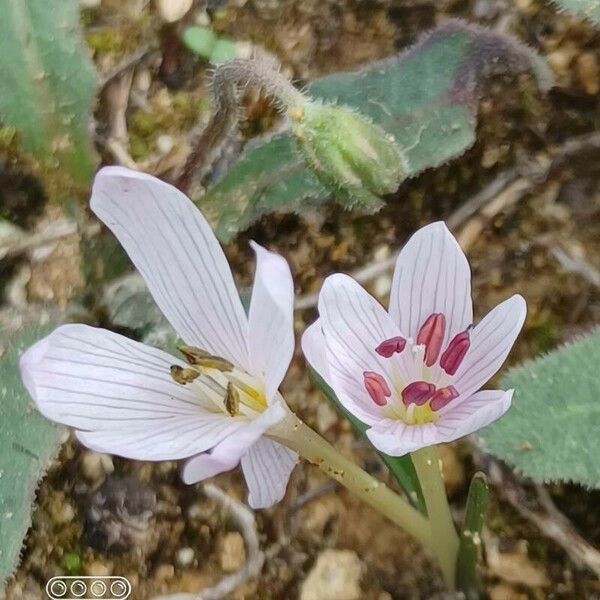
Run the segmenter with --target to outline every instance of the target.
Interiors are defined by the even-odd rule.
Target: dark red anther
[[[469,329],[468,329],[456,335],[451,341],[446,349],[443,353],[440,360],[440,365],[447,374],[454,375],[458,369],[470,346],[470,338]]]
[[[419,330],[417,337],[417,344],[424,345],[426,349],[425,354],[425,364],[430,367],[435,363],[439,355],[445,331],[445,316],[441,313],[432,313],[426,320]]]
[[[402,336],[397,336],[384,341],[375,348],[375,351],[380,355],[386,358],[390,358],[394,353],[401,353],[404,349],[406,345],[406,341]]]
[[[391,392],[387,383],[383,376],[377,373],[369,371],[365,371],[363,374],[365,388],[373,401],[380,406],[385,406],[387,403],[387,398],[391,397]]]
[[[425,404],[434,394],[436,389],[435,385],[422,381],[417,381],[410,384],[404,388],[401,394],[403,402],[407,406],[414,403],[418,406]]]
[[[439,410],[448,404],[448,403],[459,395],[458,391],[452,386],[447,386],[436,391],[431,398],[430,407],[433,411]]]

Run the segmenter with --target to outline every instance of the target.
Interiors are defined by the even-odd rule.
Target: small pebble
[[[185,547],[179,549],[176,554],[176,561],[179,566],[183,568],[189,567],[193,563],[195,556],[194,550],[189,547]]]
[[[93,452],[85,452],[81,460],[81,470],[83,475],[90,483],[94,484],[99,483],[105,479],[106,475],[110,474],[114,471],[114,467],[112,459],[110,455]]]
[[[157,149],[160,154],[164,155],[170,152],[173,148],[175,143],[173,137],[169,135],[165,134],[160,134],[156,139],[156,145]]]
[[[236,571],[242,567],[246,560],[245,551],[245,547],[243,539],[240,533],[236,532],[229,532],[220,541],[219,545],[220,551],[220,561],[221,567],[224,572],[232,572]]]
[[[185,16],[190,9],[193,3],[193,0],[155,0],[155,4],[158,11],[163,20],[168,23],[172,23],[178,21]]]
[[[63,505],[62,510],[60,514],[60,521],[63,525],[71,522],[75,516],[75,511],[73,507],[70,503],[66,502]]]
[[[155,571],[155,576],[156,580],[161,581],[168,580],[173,578],[175,574],[175,570],[172,564],[159,564]]]
[[[328,549],[320,553],[312,569],[302,584],[300,595],[300,600],[358,600],[363,596],[360,586],[363,566],[355,551]]]
[[[84,566],[84,571],[86,575],[96,577],[108,576],[112,574],[112,565],[108,564],[98,561],[94,561]]]

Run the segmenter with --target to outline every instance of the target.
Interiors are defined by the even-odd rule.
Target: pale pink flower
[[[62,326],[26,351],[20,361],[22,379],[40,411],[48,418],[75,428],[78,439],[90,449],[136,459],[149,461],[187,459],[181,477],[190,484],[231,469],[241,463],[250,494],[249,501],[253,507],[268,507],[281,499],[298,455],[268,437],[269,432],[290,413],[278,390],[294,352],[293,315],[293,282],[285,259],[252,243],[258,261],[248,316],[243,309],[227,260],[208,223],[189,199],[177,189],[153,177],[118,167],[103,168],[94,180],[91,209],[112,230],[143,277],[158,306],[187,346],[193,346],[219,358],[226,368],[211,368],[211,359],[194,363],[200,375],[191,370],[193,381],[184,384],[175,382],[170,369],[191,369],[184,360],[103,329],[76,324]]]
[[[421,229],[412,236],[398,257],[393,280],[388,312],[351,277],[340,274],[331,275],[325,282],[319,297],[319,319],[303,335],[302,346],[307,360],[335,392],[343,406],[368,426],[367,435],[375,447],[388,455],[400,456],[427,446],[454,440],[478,430],[503,415],[510,407],[513,391],[479,390],[501,367],[522,327],[526,313],[526,303],[520,295],[515,295],[494,308],[477,325],[473,326],[470,270],[466,257],[444,223],[438,222]]]

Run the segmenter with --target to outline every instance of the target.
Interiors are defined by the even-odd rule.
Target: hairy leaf
[[[590,20],[594,22],[597,26],[600,24],[600,0],[551,0],[559,9]]]
[[[89,122],[95,78],[95,70],[81,42],[78,30],[79,20],[77,0],[0,0],[0,121],[15,127],[20,131],[23,148],[42,160],[48,167],[63,166],[77,181],[88,182],[95,160],[89,133]]]
[[[34,317],[27,317],[24,325],[22,316],[4,314],[0,315],[0,541],[0,592],[4,581],[11,573],[18,561],[23,539],[30,524],[33,499],[37,483],[51,460],[57,453],[64,430],[45,418],[34,409],[19,376],[18,359],[23,350],[48,333],[57,324],[57,316],[41,309]]]
[[[502,382],[502,388],[515,388],[515,397],[512,408],[504,417],[481,432],[479,438],[485,450],[505,461],[527,476],[538,482],[559,480],[576,482],[593,488],[600,488],[600,462],[597,457],[600,450],[600,378],[597,371],[600,360],[600,329],[543,357],[510,370]]]
[[[483,78],[491,72],[518,72],[530,69],[537,78],[542,89],[552,84],[547,68],[538,55],[512,38],[458,21],[451,21],[427,35],[407,52],[370,65],[361,71],[335,74],[314,81],[308,88],[312,96],[356,108],[393,136],[408,162],[408,175],[412,176],[429,167],[435,167],[461,154],[474,142],[477,106]],[[226,241],[265,214],[275,211],[291,211],[327,200],[329,193],[305,165],[289,132],[285,131],[267,139],[259,140],[248,146],[223,179],[197,201],[212,220],[221,239]]]

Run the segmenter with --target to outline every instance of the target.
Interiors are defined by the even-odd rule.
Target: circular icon
[[[67,586],[63,581],[59,580],[55,580],[50,586],[49,593],[56,597],[60,597],[64,596],[67,591]]]
[[[77,598],[81,597],[85,595],[87,590],[87,587],[84,582],[79,580],[75,580],[71,585],[71,594]]]
[[[100,580],[96,580],[91,584],[90,589],[91,594],[95,597],[98,598],[102,597],[107,591],[107,587],[104,582]]]
[[[115,580],[111,585],[110,591],[112,595],[116,598],[120,598],[125,597],[129,590],[127,586],[124,582],[120,580]]]

